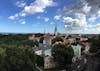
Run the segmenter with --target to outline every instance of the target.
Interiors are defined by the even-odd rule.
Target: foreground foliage
[[[35,63],[36,59],[36,55],[34,54],[34,50],[31,48],[34,47],[36,45],[37,47],[38,43],[38,42],[29,41],[28,39],[28,35],[24,34],[26,35],[22,34],[10,34],[8,35],[0,35],[0,71],[36,71],[35,65],[36,61]]]
[[[11,47],[12,48],[8,47],[10,48],[6,47],[8,48],[0,48],[0,71],[34,71],[35,65],[35,58],[34,51],[31,49],[25,47],[25,48]]]
[[[67,45],[61,44],[56,44],[58,45],[54,45],[54,47],[52,49],[52,56],[53,56],[55,61],[58,63],[58,67],[61,68],[66,68],[67,66],[68,65],[72,63],[72,59],[74,55],[74,53],[72,47]]]

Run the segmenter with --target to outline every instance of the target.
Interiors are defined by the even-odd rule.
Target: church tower
[[[56,24],[54,31],[54,36],[57,36],[58,34],[57,26]]]

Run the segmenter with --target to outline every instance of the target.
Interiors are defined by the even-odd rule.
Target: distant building
[[[49,34],[45,34],[44,37],[43,44],[51,45],[52,41],[52,36],[48,33]]]
[[[81,50],[82,46],[78,44],[79,45],[71,45],[74,51],[75,58],[80,58],[81,56]]]
[[[39,43],[40,37],[36,37],[35,34],[31,34],[29,37],[29,40],[38,41]]]
[[[69,39],[69,43],[74,43],[75,42],[75,38],[69,38],[68,41]]]
[[[80,45],[84,47],[84,52],[87,53],[91,47],[91,43],[84,41],[80,41]]]
[[[50,45],[43,44],[39,44],[39,47],[33,48],[34,49],[36,54],[44,57],[44,69],[51,69],[56,67],[57,65],[57,63],[53,61],[53,56],[52,58],[51,52],[52,46]]]
[[[34,33],[33,35],[32,33],[29,37],[29,40],[33,40],[35,37]]]
[[[51,56],[51,52],[52,46],[51,45],[43,44],[39,44],[39,47],[35,47],[33,48],[36,54],[38,55],[42,55],[47,56],[47,55]]]

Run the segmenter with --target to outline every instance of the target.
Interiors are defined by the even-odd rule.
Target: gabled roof
[[[80,41],[80,43],[79,41],[80,45],[82,45],[86,47],[87,46],[89,46],[90,48],[91,44],[90,42]]]

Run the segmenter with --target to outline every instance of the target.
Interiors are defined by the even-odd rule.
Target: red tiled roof
[[[84,46],[91,46],[91,43],[82,41],[80,41],[80,44]]]
[[[43,36],[45,37],[43,38],[47,39],[51,39],[53,37],[49,34],[47,34]]]

